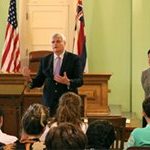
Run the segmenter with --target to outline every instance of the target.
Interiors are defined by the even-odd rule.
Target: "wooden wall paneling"
[[[4,95],[0,94],[0,106],[4,112],[4,120],[2,130],[8,134],[17,136],[18,137],[19,137],[20,127],[21,113],[20,109],[21,111],[20,100],[20,95]]]

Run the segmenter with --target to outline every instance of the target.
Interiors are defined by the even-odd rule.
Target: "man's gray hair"
[[[52,39],[57,37],[61,38],[65,43],[66,41],[66,36],[65,38],[64,34],[60,33],[54,33],[51,38]]]

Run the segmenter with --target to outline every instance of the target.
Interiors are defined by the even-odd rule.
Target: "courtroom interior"
[[[84,16],[84,30],[86,37],[87,67],[83,76],[84,84],[79,89],[79,94],[82,98],[81,115],[83,120],[86,121],[92,122],[92,120],[109,118],[112,123],[116,122],[114,118],[119,120],[120,124],[115,125],[115,128],[121,127],[125,128],[118,131],[125,135],[124,137],[119,137],[126,143],[131,133],[136,127],[142,127],[142,103],[145,98],[145,94],[141,82],[141,76],[143,71],[149,68],[147,52],[150,48],[150,0],[82,0]],[[50,1],[30,0],[22,1],[16,0],[20,48],[20,52],[21,68],[28,67],[31,71],[31,76],[35,77],[38,70],[41,57],[47,56],[47,55],[52,53],[50,40],[51,34],[58,32],[63,33],[66,37],[68,51],[74,53],[73,48],[75,36],[76,13],[77,1],[61,0]],[[3,110],[5,112],[2,130],[9,134],[19,137],[20,131],[19,131],[22,115],[32,103],[42,103],[42,87],[29,90],[26,89],[24,78],[20,72],[14,73],[9,73],[0,71],[0,106]],[[0,63],[2,60],[2,53],[4,45],[8,12],[9,4],[10,0],[3,1],[0,1],[0,53]],[[123,142],[121,149],[124,147]],[[12,126],[9,125],[13,122]]]

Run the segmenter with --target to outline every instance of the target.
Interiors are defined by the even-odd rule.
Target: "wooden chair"
[[[150,150],[150,147],[146,147],[142,146],[144,147],[140,146],[142,147],[138,146],[140,147],[135,146],[127,148],[127,150]]]
[[[37,72],[39,68],[39,63],[41,58],[48,55],[48,54],[52,53],[52,51],[46,50],[39,50],[37,51],[31,51],[29,54],[29,68],[31,71],[32,72]]]
[[[88,123],[90,123],[95,120],[106,120],[110,121],[113,125],[115,129],[116,135],[116,139],[112,145],[110,149],[123,150],[124,146],[125,137],[125,133],[126,119],[125,117],[117,116],[114,117],[110,116],[101,116],[97,117],[88,117]]]

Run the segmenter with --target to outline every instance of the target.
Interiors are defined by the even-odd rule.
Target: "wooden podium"
[[[20,74],[0,74],[0,105],[4,110],[5,116],[3,130],[10,134],[12,134],[17,136],[19,135],[19,131],[20,119],[22,115],[22,114],[30,104],[37,102],[41,103],[42,101],[42,89],[35,89],[22,93],[24,88],[24,79],[22,75]],[[86,100],[84,101],[84,105],[86,106],[84,111],[84,115],[88,117],[89,116],[94,116],[109,115],[110,112],[108,104],[108,81],[110,78],[111,74],[84,74],[84,84],[83,86],[79,88],[79,94],[82,95],[86,95]],[[32,74],[33,77],[36,74]],[[10,126],[11,123],[11,128]]]
[[[111,75],[112,74],[84,74],[84,84],[83,86],[79,88],[79,94],[82,94],[87,96],[87,111],[86,109],[87,116],[97,116],[106,115],[110,113],[110,110],[108,104],[108,90],[109,92],[108,85],[108,80],[110,79]]]
[[[86,95],[86,99],[87,99],[85,102],[86,107],[85,108],[86,116],[94,116],[109,115],[110,111],[108,104],[108,90],[109,92],[108,85],[108,80],[110,79],[111,75],[112,74],[84,74],[84,85],[79,88],[79,95]],[[38,90],[34,89],[29,92],[30,93],[32,94],[37,92],[38,93],[43,92]],[[32,74],[33,78],[35,75],[36,74]]]

